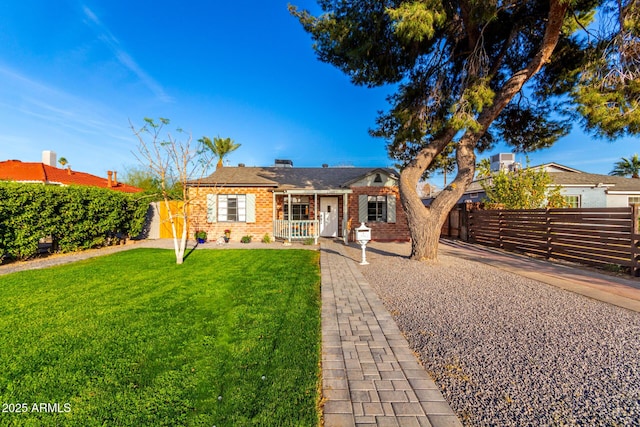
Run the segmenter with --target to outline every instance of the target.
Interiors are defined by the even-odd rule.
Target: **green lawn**
[[[176,265],[173,250],[138,249],[55,268],[22,272],[0,277],[0,405],[0,425],[121,426],[313,426],[318,424],[318,405],[320,338],[319,254],[311,250],[199,250],[192,253],[181,267]],[[10,413],[20,408],[26,403],[26,413]]]

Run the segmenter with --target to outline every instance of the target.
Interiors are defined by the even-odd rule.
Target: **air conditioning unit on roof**
[[[490,157],[491,165],[491,171],[495,172],[503,170],[512,170],[512,166],[515,162],[515,154],[511,153],[500,153]]]

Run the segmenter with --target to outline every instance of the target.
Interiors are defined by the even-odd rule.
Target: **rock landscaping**
[[[634,312],[575,294],[480,263],[440,254],[439,264],[429,265],[390,254],[377,255],[374,262],[360,269],[382,299],[424,365],[464,425],[473,426],[576,426],[631,426],[640,424],[640,313]],[[358,256],[353,248],[354,260]]]

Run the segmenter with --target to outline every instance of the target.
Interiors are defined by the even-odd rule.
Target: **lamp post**
[[[366,259],[366,247],[367,243],[371,240],[371,229],[367,227],[363,221],[360,227],[355,229],[356,235],[356,241],[361,245],[362,251],[362,260],[360,265],[367,265],[369,264]]]

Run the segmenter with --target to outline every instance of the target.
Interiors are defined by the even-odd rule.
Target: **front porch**
[[[318,237],[320,237],[319,228],[319,220],[274,220],[274,237],[290,241],[295,240],[304,240],[312,238],[314,239],[315,244],[317,244]]]
[[[282,239],[288,241],[313,239],[316,245],[319,237],[342,237],[346,244],[348,240],[348,196],[353,192],[349,189],[340,189],[336,190],[286,190],[273,192],[273,234],[276,239]]]

